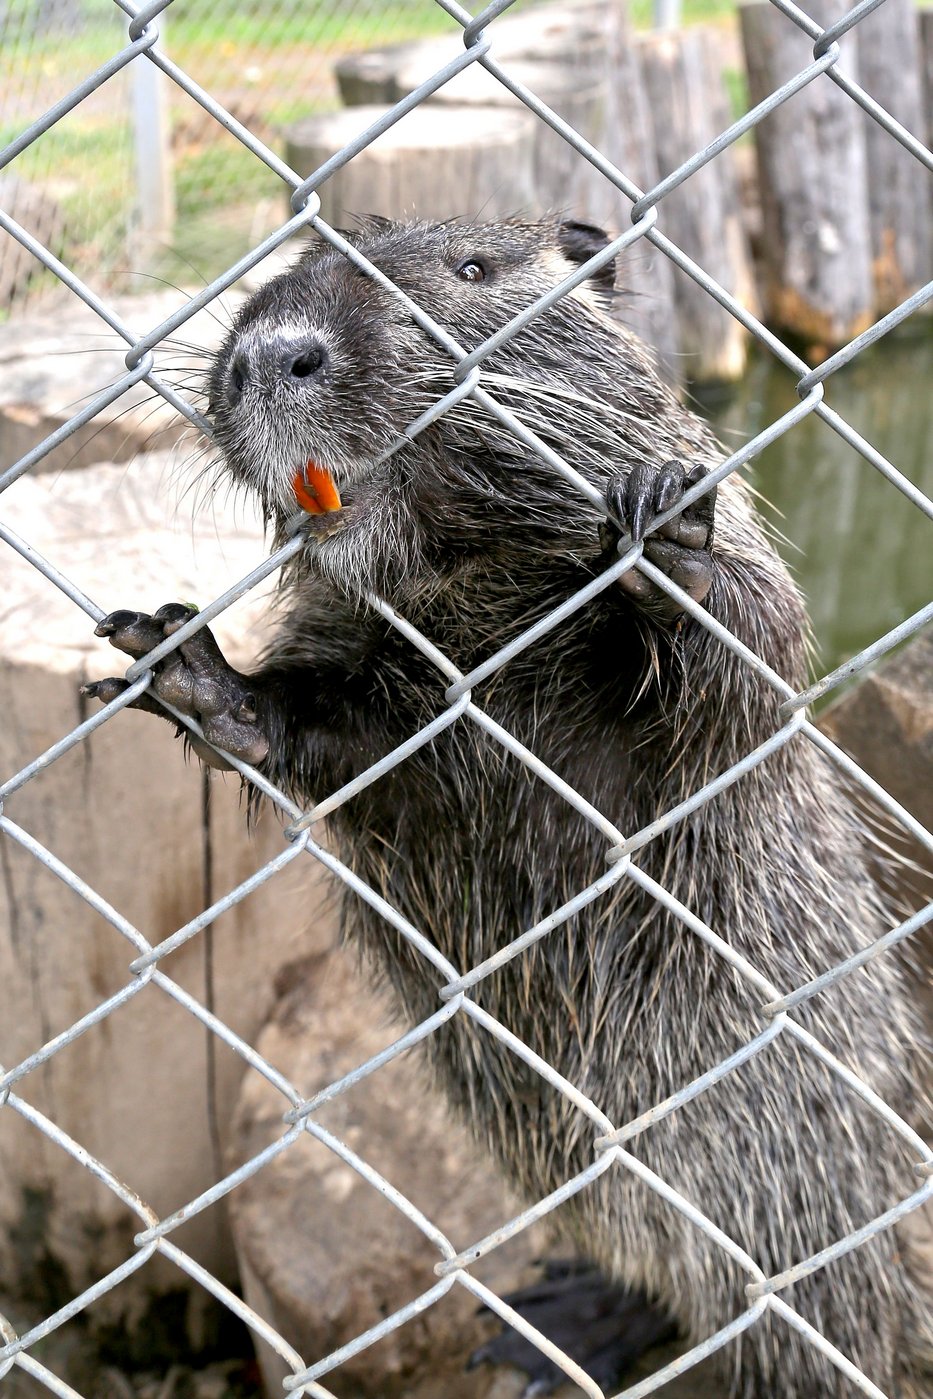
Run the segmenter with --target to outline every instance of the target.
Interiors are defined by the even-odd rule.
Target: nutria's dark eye
[[[485,280],[486,274],[485,269],[481,263],[473,259],[469,259],[459,266],[457,270],[457,276],[462,280],[472,282],[481,282]]]

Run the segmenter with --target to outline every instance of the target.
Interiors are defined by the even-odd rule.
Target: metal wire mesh
[[[143,275],[177,276],[191,259],[206,278],[278,222],[279,181],[179,87],[170,83],[140,90],[137,72],[125,65],[9,165],[6,178],[18,185],[4,187],[3,204],[54,252],[66,248],[70,267],[119,292]],[[438,30],[444,19],[429,0],[396,0],[389,5],[357,0],[298,7],[290,0],[261,4],[222,0],[175,8],[160,34],[160,46],[271,148],[280,150],[284,126],[295,118],[337,106],[333,56],[371,43],[390,44]],[[36,5],[13,3],[0,12],[0,142],[17,138],[23,126],[68,92],[76,63],[89,71],[120,46],[121,15],[111,0],[49,2]],[[15,241],[0,236],[0,307],[32,306],[61,292],[59,281],[22,256]],[[160,198],[174,208],[174,222],[141,187],[141,164],[162,190]],[[96,172],[94,189],[87,187],[83,172],[92,161]]]
[[[368,603],[437,669],[447,705],[435,719],[389,755],[305,812],[245,763],[230,760],[287,818],[281,853],[155,946],[32,832],[2,813],[0,832],[47,868],[126,940],[130,950],[125,985],[0,1076],[0,1103],[111,1192],[138,1222],[134,1252],[124,1262],[22,1335],[1,1317],[0,1377],[15,1366],[58,1396],[77,1393],[37,1358],[37,1343],[159,1255],[193,1278],[275,1350],[289,1369],[286,1391],[326,1397],[324,1378],[340,1364],[421,1313],[454,1288],[466,1289],[547,1354],[589,1396],[603,1394],[586,1373],[472,1274],[474,1263],[610,1171],[631,1172],[747,1274],[747,1309],[672,1364],[621,1392],[630,1399],[656,1391],[770,1312],[798,1331],[864,1394],[881,1396],[876,1385],[796,1311],[782,1294],[792,1283],[838,1259],[933,1197],[933,1151],[901,1117],[806,1029],[794,1012],[806,1002],[915,933],[933,914],[929,906],[845,960],[785,992],[638,866],[637,851],[791,741],[812,743],[931,853],[933,835],[832,743],[807,717],[807,706],[933,618],[931,603],[802,693],[796,693],[765,663],[643,557],[635,545],[597,580],[465,675],[438,646],[378,596]],[[436,73],[306,180],[159,49],[159,19],[171,0],[116,1],[128,20],[125,43],[7,146],[0,159],[7,162],[134,63],[153,63],[290,189],[292,216],[187,304],[141,337],[46,247],[2,212],[0,226],[126,342],[125,373],[0,477],[2,491],[133,385],[143,381],[201,430],[208,427],[183,396],[157,372],[153,352],[160,343],[294,233],[310,228],[401,299],[418,325],[451,355],[451,390],[409,430],[416,434],[467,395],[602,510],[600,495],[484,386],[483,369],[489,355],[594,270],[591,261],[469,354],[319,216],[318,186],[453,75],[478,62],[631,200],[631,225],[594,261],[604,261],[645,239],[697,282],[797,378],[798,404],[714,470],[719,482],[808,415],[816,415],[931,519],[933,504],[829,407],[824,389],[835,372],[933,298],[931,283],[815,369],[809,366],[670,241],[663,231],[663,198],[809,82],[832,81],[918,160],[918,171],[933,169],[933,155],[837,66],[847,35],[880,1],[866,0],[826,31],[788,0],[771,1],[814,42],[812,63],[651,190],[641,190],[501,66],[496,57],[496,19],[509,0],[497,0],[475,18],[450,0],[437,2],[462,29],[462,45]],[[641,831],[624,833],[484,711],[471,695],[477,685],[589,602],[634,564],[780,695],[785,723],[772,738]],[[315,838],[315,824],[455,723],[476,725],[579,813],[604,841],[608,868],[602,878],[476,967],[458,967]],[[631,1122],[619,1123],[478,1005],[471,993],[482,981],[618,881],[633,881],[729,965],[759,996],[767,1027],[731,1056]],[[780,1036],[814,1056],[898,1134],[915,1160],[917,1188],[865,1226],[769,1277],[750,1254],[626,1148],[633,1137],[709,1089]],[[162,968],[165,957],[285,867],[308,858],[319,862],[385,919],[434,971],[440,1005],[437,1012],[311,1100]],[[317,1109],[457,1017],[467,1017],[583,1113],[593,1126],[593,1162],[555,1191],[458,1253],[443,1231],[358,1153],[317,1122]],[[162,1219],[133,1189],[30,1103],[30,1074],[151,986],[195,1018],[281,1095],[283,1133],[273,1144]],[[437,1248],[437,1284],[324,1358],[305,1356],[174,1241],[179,1226],[231,1192],[308,1133],[388,1199]],[[298,534],[127,671],[131,688],[5,779],[0,794],[5,801],[109,720],[149,686],[155,664],[305,547]],[[3,523],[0,536],[96,623],[108,611]],[[195,721],[178,714],[178,720],[198,735]],[[707,481],[687,493],[688,502],[709,486]]]

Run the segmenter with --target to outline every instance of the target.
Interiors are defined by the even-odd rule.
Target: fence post
[[[138,192],[138,235],[147,241],[167,239],[173,229],[175,217],[173,170],[171,154],[171,123],[163,75],[145,56],[138,56],[132,65],[134,141]],[[165,21],[163,15],[159,23],[163,30]]]
[[[658,30],[672,29],[680,26],[682,18],[681,7],[681,0],[654,0],[653,11],[653,27]]]

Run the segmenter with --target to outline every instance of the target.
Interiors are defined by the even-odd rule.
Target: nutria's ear
[[[557,234],[559,248],[567,259],[581,265],[606,247],[610,240],[609,234],[596,226],[565,219],[558,225]],[[615,259],[608,262],[593,275],[591,280],[600,291],[611,293],[615,288]]]
[[[396,221],[384,216],[372,214],[357,214],[351,214],[356,222],[351,227],[339,227],[334,224],[334,231],[349,243],[356,245],[364,239],[397,226]],[[326,240],[318,236],[325,247],[329,246]]]
[[[376,214],[369,213],[355,215],[358,225],[352,236],[357,239],[373,235],[390,230],[397,226],[397,222],[388,217]]]

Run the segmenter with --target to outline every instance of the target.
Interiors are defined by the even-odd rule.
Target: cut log
[[[799,337],[820,354],[849,340],[872,323],[874,297],[869,226],[865,118],[858,106],[823,73],[755,126],[755,134],[763,215],[764,298],[767,320]],[[748,75],[750,105],[755,105],[812,62],[812,41],[766,0],[749,0],[739,8]],[[849,9],[846,0],[819,0],[808,11],[824,26],[838,19]],[[844,42],[843,70],[854,74],[855,44]]]
[[[476,111],[494,109],[522,115],[530,122],[533,141],[533,205],[525,209],[514,208],[511,212],[540,214],[549,211],[561,211],[590,222],[601,222],[609,204],[618,201],[607,181],[578,151],[543,120],[532,114],[526,104],[486,70],[475,65],[445,84],[430,100],[429,106],[459,107],[473,126]],[[604,138],[609,100],[607,67],[583,83],[575,66],[520,60],[508,63],[508,75],[529,90],[588,141],[596,145]],[[403,86],[415,86],[420,79],[413,64],[412,69],[399,75]]]
[[[615,47],[615,37],[625,18],[621,4],[587,3],[536,7],[531,13],[496,21],[488,29],[496,58],[515,81],[527,88],[591,143],[600,145],[607,133],[609,58]],[[563,209],[584,220],[600,222],[617,209],[618,197],[597,170],[543,120],[534,119],[534,203],[526,213]],[[455,53],[448,40],[413,43],[348,57],[337,65],[341,94],[349,106],[365,102],[396,102],[426,80]],[[513,112],[530,112],[522,100],[476,62],[427,98],[430,105],[504,109]]]
[[[486,30],[493,43],[493,55],[512,79],[531,91],[587,140],[603,150],[607,129],[610,65],[619,27],[625,23],[623,5],[583,3],[539,6],[530,14],[496,21]],[[578,218],[599,222],[616,209],[617,197],[594,167],[544,121],[535,118],[534,211],[564,210]],[[336,67],[342,94],[347,103],[396,101],[420,85],[453,54],[449,40],[414,43],[349,57]],[[427,99],[432,104],[498,108],[522,112],[530,110],[508,87],[476,63],[447,82]]]
[[[423,106],[409,113],[320,186],[321,215],[327,222],[340,228],[360,215],[375,214],[398,219],[492,218],[534,207],[533,165],[534,153],[533,117],[525,113],[508,113],[495,109]],[[354,107],[336,113],[308,118],[288,128],[286,160],[302,176],[310,175],[385,112],[383,107]]]
[[[729,112],[717,59],[718,47],[709,31],[698,27],[642,35],[639,44],[661,175],[671,173],[729,125]],[[734,154],[730,148],[666,196],[658,207],[660,230],[748,309],[756,309],[757,300],[748,244],[743,225]],[[678,270],[674,275],[674,294],[685,377],[696,382],[725,381],[740,378],[745,366],[748,336],[743,327],[688,275]]]

